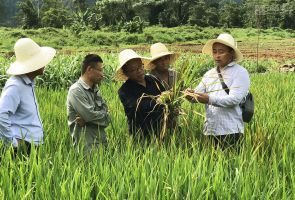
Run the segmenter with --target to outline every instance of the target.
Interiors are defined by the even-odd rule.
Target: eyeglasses
[[[127,73],[132,73],[139,70],[139,69],[143,69],[144,65],[145,64],[141,64],[136,66],[135,65],[133,66],[129,66],[127,67],[132,69],[130,70],[126,70]]]

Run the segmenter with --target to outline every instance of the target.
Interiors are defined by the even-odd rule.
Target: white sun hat
[[[35,71],[46,66],[53,58],[56,53],[56,50],[50,47],[41,47],[31,39],[29,38],[23,38],[18,40],[15,44],[14,49],[16,58],[15,62],[11,64],[7,71],[7,74],[14,75],[20,75]]]
[[[138,58],[142,60],[143,64],[146,64],[149,60],[148,58],[138,55],[136,52],[131,49],[125,49],[119,53],[119,65],[116,70],[114,78],[118,81],[125,81],[129,78],[123,73],[122,67],[129,61],[133,59],[134,59]]]
[[[156,43],[152,45],[151,45],[150,49],[150,53],[152,57],[151,58],[149,62],[147,63],[146,68],[147,70],[151,70],[155,68],[157,66],[152,62],[164,56],[169,55],[170,55],[170,64],[172,64],[176,61],[179,56],[179,54],[178,53],[170,52],[164,44],[159,42],[160,43]]]
[[[222,33],[216,38],[218,39],[209,40],[205,45],[202,50],[202,54],[203,53],[207,54],[212,55],[212,48],[214,43],[220,43],[230,47],[235,51],[235,56],[234,60],[235,62],[239,62],[242,61],[243,57],[242,53],[240,51],[237,47],[237,44],[232,36],[233,35],[231,35],[227,33]]]

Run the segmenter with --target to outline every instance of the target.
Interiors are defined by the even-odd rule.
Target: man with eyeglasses
[[[80,143],[86,152],[92,149],[92,147],[96,147],[100,144],[106,145],[107,141],[105,129],[110,123],[110,117],[108,113],[108,108],[105,101],[102,97],[96,85],[99,84],[103,78],[103,62],[100,56],[93,54],[88,54],[84,59],[81,70],[81,76],[78,81],[71,86],[68,93],[67,100],[67,108],[68,124],[73,141],[75,146]]]
[[[159,133],[162,127],[163,112],[163,108],[161,105],[157,105],[155,97],[165,90],[164,86],[155,78],[144,73],[144,63],[148,61],[146,58],[140,56],[130,49],[127,49],[122,51],[119,55],[119,65],[115,75],[115,78],[120,81],[125,81],[118,91],[119,96],[122,103],[128,120],[129,132],[134,136],[150,140],[154,136],[159,136]]]

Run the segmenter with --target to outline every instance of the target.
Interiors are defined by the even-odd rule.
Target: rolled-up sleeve
[[[17,109],[20,102],[20,98],[18,88],[16,85],[10,85],[5,88],[2,93],[0,100],[0,138],[4,140],[4,142],[12,142],[15,147],[17,144],[17,142],[13,135],[11,131],[11,121],[10,116],[15,113]]]
[[[230,90],[229,95],[222,96],[218,96],[213,93],[209,94],[209,104],[219,107],[232,107],[238,105],[246,95],[248,93],[250,85],[250,81],[248,72],[245,69],[238,74],[236,78],[234,78],[233,82],[229,88]]]
[[[70,90],[69,93],[69,101],[77,113],[84,119],[86,123],[90,123],[101,126],[107,126],[110,122],[108,114],[106,109],[99,110],[95,110],[95,105],[93,102],[89,102],[83,92],[79,91],[79,89],[74,89],[76,90]]]

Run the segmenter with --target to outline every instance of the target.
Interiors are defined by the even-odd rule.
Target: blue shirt
[[[0,138],[6,143],[12,143],[12,145],[16,147],[18,144],[16,139],[22,139],[28,142],[32,142],[36,145],[43,143],[43,128],[38,109],[38,106],[34,90],[34,82],[25,75],[21,75],[19,76],[13,76],[8,79],[2,93],[0,100]]]

